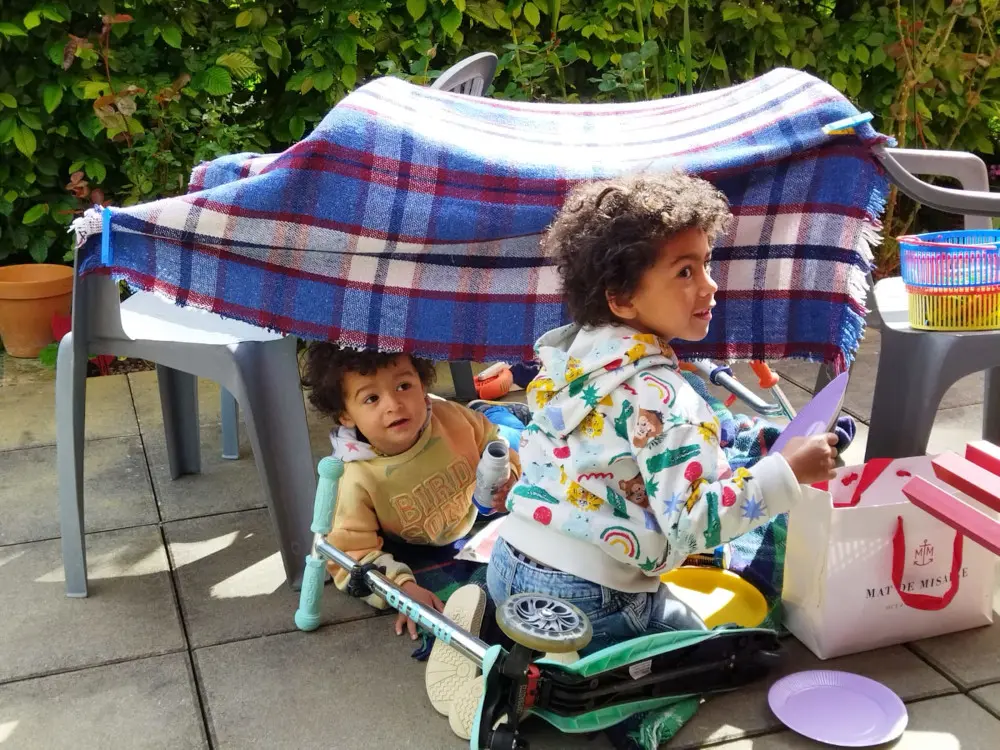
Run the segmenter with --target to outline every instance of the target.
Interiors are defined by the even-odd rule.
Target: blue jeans
[[[615,644],[653,633],[680,630],[706,630],[705,624],[695,612],[673,596],[664,584],[654,593],[632,593],[616,591],[563,572],[543,567],[515,555],[508,543],[500,537],[494,546],[487,570],[487,588],[492,599],[499,604],[512,595],[523,593],[540,593],[563,599],[581,609],[590,620],[593,630],[593,640],[580,654],[587,655]]]

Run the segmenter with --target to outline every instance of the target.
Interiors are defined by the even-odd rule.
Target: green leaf
[[[847,85],[847,78],[843,72],[837,71],[831,76],[830,83],[836,88],[842,92],[846,91]]]
[[[264,50],[270,57],[277,58],[281,58],[282,54],[282,48],[279,42],[273,37],[266,36],[262,38],[261,43]]]
[[[39,11],[33,10],[25,15],[23,22],[25,29],[31,30],[41,24],[41,15]]]
[[[179,27],[172,25],[161,30],[160,35],[164,42],[175,49],[180,49],[182,45],[182,34]]]
[[[884,43],[885,39],[885,35],[880,32],[871,32],[865,40],[866,44],[872,47],[877,47]]]
[[[26,32],[14,24],[9,22],[0,22],[0,34],[3,34],[6,38],[17,37],[21,37],[28,36]]]
[[[454,36],[461,24],[463,16],[462,11],[452,5],[445,14],[441,16],[440,23],[442,30],[449,36]]]
[[[39,10],[43,18],[59,23],[67,22],[70,11],[68,7],[62,4],[57,7],[52,5],[47,5],[40,8]],[[62,11],[65,11],[66,15],[64,15]]]
[[[80,121],[78,126],[82,134],[90,140],[93,140],[96,136],[103,128],[101,122],[94,116],[90,116]]]
[[[855,75],[851,75],[848,80],[847,89],[848,94],[853,97],[857,97],[860,93],[863,87],[863,83],[860,77],[861,76]]]
[[[37,221],[49,212],[49,205],[46,203],[41,203],[33,206],[24,213],[22,220],[22,224],[29,225]]]
[[[355,67],[351,65],[345,65],[341,70],[340,78],[342,82],[348,90],[352,89],[355,86],[357,78],[357,71]]]
[[[257,69],[255,63],[246,55],[240,52],[230,52],[217,57],[216,64],[228,69],[236,78],[242,80],[254,75]]]
[[[38,359],[41,364],[47,368],[54,369],[57,363],[59,344],[55,343],[51,343],[42,349],[38,356]]]
[[[454,6],[458,8],[462,12],[464,13],[466,9],[466,0],[453,0]]]
[[[344,63],[352,65],[357,65],[357,38],[351,35],[346,34],[336,35],[334,42],[334,48]]]
[[[313,87],[319,91],[325,91],[331,87],[334,81],[334,74],[328,69],[323,69],[313,74]]]
[[[252,11],[246,10],[239,13],[236,18],[235,23],[235,28],[241,28],[249,26],[253,20],[253,16]]]
[[[5,193],[3,197],[5,201],[9,203],[13,203],[18,197],[18,192],[10,190]]]
[[[724,7],[722,13],[723,21],[727,22],[744,17],[745,13],[745,9],[737,5],[731,5],[727,7]]]
[[[993,155],[995,151],[993,142],[988,137],[982,136],[976,141],[977,150],[988,155]]]
[[[710,63],[711,67],[717,70],[724,70],[727,68],[725,60],[722,55],[716,54],[711,58]]]
[[[229,71],[222,67],[214,66],[204,71],[201,75],[199,83],[199,87],[208,94],[215,96],[220,96],[232,93],[232,80]]]
[[[658,43],[654,40],[649,40],[643,43],[639,51],[640,58],[645,61],[657,55],[659,48]]]
[[[870,61],[870,53],[868,47],[863,44],[858,44],[855,50],[855,54],[857,58],[861,63],[866,64]]]
[[[5,92],[0,94],[0,104],[6,107],[11,108],[17,108],[18,104],[14,96]]]
[[[641,63],[640,55],[636,52],[628,52],[622,56],[621,65],[624,70],[629,71],[636,69]]]
[[[40,119],[37,114],[28,110],[20,109],[18,111],[18,116],[25,125],[34,130],[42,130],[42,124]]]
[[[35,262],[42,263],[46,261],[48,257],[48,251],[51,244],[52,240],[43,235],[41,236],[35,236],[31,241],[29,245],[29,252],[32,258]]]
[[[106,167],[102,162],[95,158],[87,159],[84,166],[85,172],[88,178],[98,183],[102,183],[106,176]]]
[[[873,68],[884,63],[887,58],[886,53],[882,47],[878,47],[873,50],[871,57],[871,64]]]
[[[289,131],[294,141],[299,141],[303,137],[305,128],[305,120],[300,116],[296,115],[291,118],[289,122]]]
[[[426,7],[427,3],[426,0],[406,0],[406,8],[410,15],[414,20],[418,20],[423,16],[426,11]]]
[[[46,112],[50,114],[58,107],[62,100],[63,96],[63,88],[57,84],[47,84],[42,91],[43,104]]]
[[[945,11],[945,4],[944,0],[930,0],[929,6],[935,13],[939,15],[943,15]]]
[[[17,125],[14,117],[7,117],[0,121],[0,144],[7,143],[13,136]]]
[[[540,21],[540,13],[538,8],[534,3],[529,1],[523,6],[523,13],[524,17],[533,27],[537,27]]]

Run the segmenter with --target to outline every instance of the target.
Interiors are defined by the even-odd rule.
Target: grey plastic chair
[[[85,597],[88,592],[86,566],[83,480],[87,357],[97,353],[142,358],[156,363],[171,478],[201,471],[197,389],[198,376],[218,382],[241,402],[266,501],[278,538],[288,582],[296,588],[301,581],[305,558],[311,544],[311,499],[315,492],[315,472],[300,385],[294,337],[283,337],[253,326],[193,308],[180,308],[149,293],[137,293],[120,303],[117,285],[107,275],[92,275],[74,280],[72,330],[59,344],[56,383],[57,457],[63,560],[68,597]]]
[[[985,370],[983,438],[1000,444],[1000,331],[970,332],[935,332],[912,329],[908,321],[908,301],[901,277],[880,280],[870,294],[870,322],[881,329],[881,344],[865,460],[877,457],[894,458],[925,454],[939,404],[947,390],[962,377]],[[966,230],[992,229],[991,216],[1000,216],[1000,194],[990,194],[986,164],[972,153],[878,148],[875,153],[900,191],[923,204],[946,212],[965,216]],[[955,178],[962,186],[961,190],[942,188],[924,182],[913,175],[934,175]],[[816,384],[817,390],[829,381],[830,371],[822,367]]]
[[[442,73],[432,84],[431,88],[473,96],[484,96],[493,80],[498,62],[497,56],[491,52],[482,52],[471,56],[457,63]],[[456,399],[462,401],[470,401],[477,398],[471,361],[454,361],[449,364],[455,389]]]

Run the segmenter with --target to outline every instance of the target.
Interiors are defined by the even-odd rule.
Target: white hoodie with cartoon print
[[[534,346],[543,368],[528,387],[528,403],[534,418],[522,435],[520,455],[523,474],[508,496],[509,515],[499,533],[515,549],[540,563],[612,589],[629,592],[656,591],[660,574],[681,564],[689,554],[710,550],[789,510],[800,497],[799,484],[781,455],[765,456],[750,470],[731,471],[719,443],[719,423],[708,405],[681,376],[672,347],[656,337],[622,326],[587,328],[571,325],[545,333]]]

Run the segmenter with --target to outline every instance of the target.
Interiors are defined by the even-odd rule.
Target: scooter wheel
[[[525,593],[509,597],[497,609],[497,621],[502,631],[515,642],[535,651],[546,653],[564,653],[582,650],[590,643],[592,636],[591,624],[585,614],[572,604],[556,598],[537,594]]]
[[[527,741],[521,740],[517,732],[511,730],[507,724],[503,724],[492,732],[488,750],[528,750],[529,746]]]

